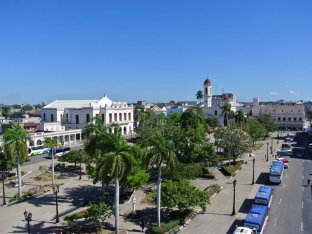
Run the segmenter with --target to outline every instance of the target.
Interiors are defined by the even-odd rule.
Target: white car
[[[233,234],[256,234],[256,230],[255,229],[251,229],[246,227],[236,227],[235,232],[234,230]]]

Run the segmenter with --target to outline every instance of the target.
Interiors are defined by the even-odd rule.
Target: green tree
[[[2,115],[5,119],[7,119],[12,115],[11,108],[10,106],[6,105],[5,105],[1,107],[1,111]]]
[[[11,171],[14,165],[14,158],[10,158],[9,155],[7,155],[2,147],[0,147],[0,168],[2,180],[3,193],[2,198],[3,196],[3,205],[6,205],[5,185],[4,183],[9,171]]]
[[[225,128],[225,133],[221,141],[222,148],[232,157],[234,164],[236,161],[236,159],[240,157],[245,153],[249,152],[251,148],[251,140],[249,134],[239,129],[235,129],[227,128],[226,130]]]
[[[230,120],[233,115],[233,113],[231,109],[231,104],[227,102],[222,106],[223,112],[222,110],[222,114],[224,118],[224,126],[228,126],[229,124],[229,118]]]
[[[145,161],[146,165],[153,166],[151,167],[156,166],[158,172],[157,185],[157,212],[158,226],[160,226],[160,218],[161,196],[161,166],[164,165],[168,168],[173,168],[175,165],[177,161],[176,155],[175,155],[173,142],[166,139],[160,134],[157,131],[153,137],[149,139],[149,146],[146,154]]]
[[[255,142],[261,139],[263,139],[264,136],[265,138],[266,133],[266,129],[255,119],[248,119],[247,123],[244,129],[249,135],[251,138],[254,146],[255,144]]]
[[[142,126],[148,119],[151,113],[150,111],[146,110],[145,109],[144,105],[136,105],[134,111],[134,115],[135,125],[137,128]]]
[[[47,147],[51,149],[52,161],[52,185],[56,184],[55,183],[55,174],[54,170],[55,164],[55,155],[56,151],[55,153],[57,147],[61,145],[59,143],[58,145],[57,138],[55,137],[51,138],[47,137],[45,138],[44,139],[44,143]]]
[[[205,120],[205,121],[208,126],[208,127],[212,129],[212,132],[214,132],[216,128],[217,129],[219,126],[220,128],[219,119],[217,117],[213,116],[209,117],[208,116]]]
[[[101,221],[104,222],[106,219],[111,217],[112,213],[112,208],[105,203],[104,202],[101,202],[93,204],[87,209],[86,215],[87,217],[87,219],[94,221],[98,221],[100,226],[102,228]]]
[[[102,154],[108,151],[111,146],[109,144],[109,136],[108,131],[102,120],[98,118],[94,118],[93,121],[84,128],[82,133],[87,139],[85,143],[85,147],[84,148],[88,155],[92,157],[92,158],[96,157],[96,155],[99,150],[101,154]]]
[[[85,162],[86,160],[86,156],[84,151],[80,150],[73,150],[69,152],[61,157],[58,158],[58,161],[63,162],[74,163],[75,165],[75,169],[76,171],[76,167],[77,163],[81,162]]]
[[[240,128],[242,128],[242,125],[247,122],[247,117],[246,113],[243,112],[243,110],[238,110],[235,114],[235,123],[239,124]]]
[[[273,118],[272,118],[268,115],[261,115],[258,119],[259,123],[263,125],[267,132],[267,136],[270,134],[268,133],[274,132],[277,128],[276,124],[275,123]]]
[[[12,125],[11,128],[6,129],[3,136],[5,146],[6,154],[11,158],[15,157],[15,161],[17,165],[18,187],[18,194],[20,198],[22,195],[22,190],[21,173],[20,164],[24,162],[24,160],[26,160],[28,156],[28,152],[27,141],[30,141],[30,138],[24,128],[18,123]]]
[[[195,95],[197,100],[198,100],[200,104],[201,102],[201,101],[203,98],[203,91],[202,90],[198,90],[196,93],[196,95]]]
[[[96,164],[96,171],[98,178],[114,179],[115,187],[115,221],[116,233],[119,233],[119,181],[126,177],[131,173],[133,166],[133,156],[130,147],[119,131],[119,127],[111,134],[109,134],[109,143],[111,146],[109,152],[103,154],[97,159]]]
[[[219,128],[214,134],[215,144],[216,142],[217,148],[217,152],[219,152],[219,150],[222,146],[222,140],[224,137],[226,133],[226,128]]]
[[[178,207],[178,209],[182,211],[199,206],[204,210],[209,203],[210,205],[209,197],[208,193],[200,190],[190,184],[190,182],[185,180],[180,180],[182,181],[174,182],[171,181],[163,183],[162,194],[162,204],[167,207],[172,208]]]
[[[33,106],[29,104],[24,104],[26,105],[23,105],[21,109],[22,109],[22,113],[23,111],[24,113],[28,111],[32,111],[33,110]]]

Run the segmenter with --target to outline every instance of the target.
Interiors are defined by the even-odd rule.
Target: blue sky
[[[177,100],[195,100],[195,92],[202,88],[204,79],[208,76],[212,80],[213,93],[218,94],[223,91],[236,93],[240,101],[251,101],[253,97],[259,97],[261,101],[282,99],[289,100],[311,100],[312,78],[312,1],[264,0],[259,1],[245,0],[206,0],[202,1],[168,0],[149,1],[145,0],[117,0],[105,1],[53,0],[21,1],[1,0],[0,5],[0,103],[37,103],[59,99],[99,99],[105,93],[114,100],[133,102],[144,100],[151,102]]]

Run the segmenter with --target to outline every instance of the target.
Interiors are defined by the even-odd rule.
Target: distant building
[[[204,82],[204,90],[203,95],[204,93],[204,100],[202,104],[202,106],[204,113],[207,117],[209,117],[213,116],[218,118],[219,120],[220,125],[223,125],[223,117],[222,113],[223,111],[222,107],[223,107],[225,103],[229,103],[231,106],[231,110],[236,113],[238,107],[242,106],[238,103],[236,95],[232,93],[225,93],[218,95],[213,95],[212,92],[212,82],[207,78]]]
[[[57,100],[43,107],[41,116],[43,124],[47,123],[60,123],[66,130],[77,129],[82,129],[91,122],[94,117],[99,117],[112,133],[115,129],[109,127],[113,124],[118,124],[121,128],[121,134],[126,135],[132,134],[133,130],[133,106],[129,105],[125,102],[114,102],[105,95],[104,97],[99,100]],[[51,128],[52,127],[56,127],[52,124]]]
[[[282,101],[272,103],[264,104],[259,105],[259,99],[255,98],[253,103],[252,112],[252,116],[256,117],[260,117],[262,115],[268,115],[272,117],[275,121],[276,125],[281,129],[303,130],[305,124],[306,118],[306,114],[304,105],[302,101],[294,102],[280,102]]]

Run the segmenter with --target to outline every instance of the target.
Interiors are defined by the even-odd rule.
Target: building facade
[[[42,123],[60,123],[67,130],[82,129],[91,122],[94,117],[99,117],[108,128],[112,132],[115,130],[109,126],[115,123],[119,125],[121,129],[121,133],[124,135],[128,135],[133,133],[133,124],[134,120],[133,111],[133,106],[129,105],[125,102],[114,102],[105,95],[99,100],[57,100],[46,106],[42,110]],[[55,124],[50,124],[51,128]]]
[[[252,116],[256,117],[260,117],[262,115],[268,115],[272,117],[275,121],[276,125],[281,129],[303,130],[306,120],[306,116],[304,104],[301,101],[297,102],[279,102],[267,104],[260,105],[258,99],[254,98],[252,110]]]

